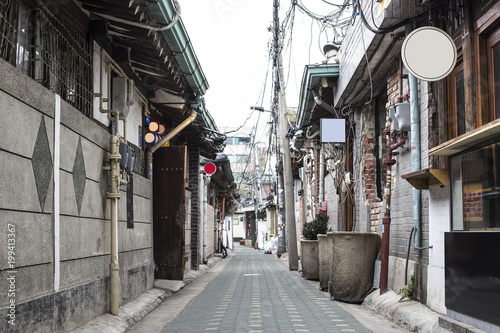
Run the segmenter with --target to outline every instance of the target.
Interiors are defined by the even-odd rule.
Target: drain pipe
[[[106,193],[106,197],[110,200],[110,231],[111,235],[110,239],[111,243],[110,264],[110,312],[114,315],[118,315],[119,310],[120,284],[118,254],[118,221],[117,200],[121,198],[121,194],[118,187],[121,185],[127,184],[127,180],[120,178],[120,165],[121,155],[119,152],[120,138],[119,134],[111,135],[110,142],[110,153],[106,153],[106,161],[110,164],[103,167],[103,170],[110,171],[110,190]],[[112,111],[116,116],[116,124],[120,120],[119,111]]]
[[[174,137],[186,127],[194,121],[197,116],[197,112],[192,109],[191,115],[175,128],[161,139],[159,142],[149,148],[146,153],[146,175],[149,180],[152,180],[152,175],[153,153],[156,151],[168,141]]]
[[[207,210],[208,184],[209,184],[211,180],[211,176],[205,175],[203,175],[202,180],[203,184],[202,188],[203,206],[202,220],[203,226],[203,240],[202,259],[204,264],[208,263],[206,251],[207,245]]]
[[[316,103],[318,105],[322,107],[331,113],[336,116],[336,115],[335,111],[333,107],[327,103],[323,101],[319,95],[319,93],[316,89],[312,89],[311,91],[313,95],[314,99],[314,100]]]
[[[120,182],[120,172],[119,165],[121,157],[119,153],[119,139],[117,135],[113,135],[110,140],[110,152],[107,156],[110,162],[111,183],[110,190],[106,195],[110,200],[111,208],[110,206],[111,214],[110,226],[111,238],[111,246],[110,271],[110,312],[114,315],[118,315],[119,303],[119,286],[120,282],[119,273],[118,250],[118,236],[117,232],[118,230],[117,221],[118,217],[117,210],[117,200],[121,198],[121,194],[118,189]]]
[[[420,118],[420,110],[418,102],[418,85],[417,78],[409,72],[408,74],[410,96],[411,118],[411,167],[413,172],[421,169]],[[422,225],[421,216],[421,190],[413,188],[413,210],[415,234],[414,238],[416,247],[421,247],[421,223]],[[406,24],[405,32],[408,36],[413,29],[412,24]]]
[[[302,228],[307,222],[307,160],[309,156],[308,154],[304,156],[303,161],[303,180],[302,191],[303,211],[303,223]]]
[[[386,167],[387,170],[385,194],[386,198],[386,208],[382,222],[383,223],[382,230],[381,264],[380,281],[380,294],[383,294],[387,291],[388,279],[389,245],[390,241],[390,227],[391,219],[390,215],[391,201],[392,171],[392,166],[397,163],[393,156],[399,154],[393,150],[395,150],[405,144],[404,136],[400,133],[399,141],[396,135],[391,133],[391,124],[389,121],[384,131],[387,137],[387,156],[383,163]]]
[[[324,157],[324,147],[322,143],[320,143],[320,147],[319,170],[319,197],[318,199],[320,206],[324,199],[324,162],[325,164]]]

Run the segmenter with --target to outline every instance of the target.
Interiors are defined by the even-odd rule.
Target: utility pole
[[[254,203],[255,225],[257,233],[257,240],[258,242],[259,228],[258,216],[261,209],[262,202],[261,189],[260,166],[259,168],[258,152],[256,138],[256,133],[257,127],[254,127],[252,133],[253,131],[253,136],[252,141],[254,153],[254,162],[255,162],[254,166],[255,170],[254,189]],[[261,245],[259,243],[259,248]]]
[[[257,142],[255,141],[256,135],[256,129],[255,127],[254,134],[254,138],[253,143],[254,147],[255,165],[256,187],[257,205],[259,212],[260,210],[262,205],[262,201],[261,180],[261,176],[259,164]]]
[[[289,258],[289,270],[298,270],[298,256],[296,230],[294,202],[293,187],[293,179],[289,141],[286,137],[288,130],[288,122],[286,116],[287,111],[286,104],[285,91],[282,84],[283,70],[281,52],[281,46],[279,40],[280,31],[279,22],[279,0],[274,0],[273,5],[274,9],[273,16],[273,48],[274,52],[273,61],[273,71],[275,78],[275,82],[274,101],[277,101],[279,106],[279,117],[280,131],[283,159],[283,167],[285,220],[287,231],[288,248]]]

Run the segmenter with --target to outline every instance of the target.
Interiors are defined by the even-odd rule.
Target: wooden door
[[[154,259],[156,264],[155,279],[183,280],[184,274],[185,218],[186,220],[185,203],[185,192],[186,160],[187,148],[183,146],[181,147],[167,147],[159,149],[154,155],[153,162],[153,233]]]

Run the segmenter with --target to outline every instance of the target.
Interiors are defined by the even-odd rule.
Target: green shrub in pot
[[[316,215],[315,219],[309,222],[305,223],[303,229],[302,234],[304,239],[309,240],[317,240],[317,234],[327,234],[327,225],[329,217],[327,214],[320,212]]]

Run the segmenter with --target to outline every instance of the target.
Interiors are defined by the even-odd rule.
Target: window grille
[[[26,74],[55,93],[59,94],[64,100],[87,116],[91,117],[92,101],[92,61],[91,47],[85,36],[74,28],[66,17],[62,16],[60,11],[56,8],[52,8],[40,1],[36,1],[36,7],[29,7],[25,1],[0,0],[0,28],[0,56]]]

